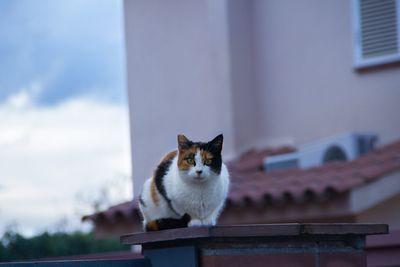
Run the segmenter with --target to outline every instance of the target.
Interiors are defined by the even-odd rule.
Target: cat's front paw
[[[196,219],[192,219],[188,224],[188,227],[199,227],[203,225],[201,221],[201,220]]]
[[[216,225],[216,221],[215,218],[207,218],[209,219],[205,219],[202,221],[202,225],[205,226],[214,226]]]
[[[192,219],[188,224],[189,227],[193,227],[208,226],[214,226],[216,223],[215,219],[208,219],[202,220],[196,219]]]

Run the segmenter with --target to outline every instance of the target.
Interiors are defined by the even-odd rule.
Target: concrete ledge
[[[129,245],[142,244],[144,257],[151,261],[153,267],[180,266],[202,266],[206,267],[213,266],[314,266],[318,267],[325,266],[366,266],[365,239],[367,235],[388,234],[388,226],[384,224],[268,224],[266,225],[247,225],[185,228],[145,233],[128,234],[121,237],[121,243]]]
[[[157,242],[174,241],[195,239],[204,238],[212,238],[223,237],[227,238],[242,237],[271,237],[284,236],[288,237],[292,236],[327,235],[365,235],[388,234],[388,225],[384,224],[301,224],[295,223],[293,224],[275,224],[253,225],[216,226],[214,227],[202,227],[184,228],[144,233],[134,233],[121,236],[121,243],[129,245],[135,245],[139,244],[144,245]]]

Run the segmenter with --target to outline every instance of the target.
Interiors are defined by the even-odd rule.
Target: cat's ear
[[[223,135],[221,134],[217,136],[213,139],[213,140],[209,142],[209,146],[212,150],[213,151],[220,153],[221,153],[223,144]]]
[[[189,147],[190,141],[185,135],[181,134],[180,133],[177,137],[178,145],[179,150],[186,149]]]

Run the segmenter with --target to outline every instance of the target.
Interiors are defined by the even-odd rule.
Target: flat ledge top
[[[224,226],[204,227],[183,228],[168,230],[149,232],[134,233],[121,236],[121,243],[129,245],[144,244],[168,241],[196,239],[203,238],[221,238],[270,237],[286,236],[319,235],[365,235],[388,234],[388,224],[334,224],[306,224],[294,223],[292,224],[265,224],[243,225]]]

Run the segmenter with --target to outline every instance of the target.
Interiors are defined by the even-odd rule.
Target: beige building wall
[[[230,88],[227,41],[228,36],[225,4],[221,1],[189,0],[130,0],[124,2],[128,79],[131,130],[132,170],[134,181],[134,193],[137,194],[141,188],[143,181],[149,177],[159,161],[165,153],[177,147],[176,134],[183,133],[193,140],[202,141],[210,140],[220,133],[224,133],[224,153],[228,157],[233,151],[231,92]]]
[[[232,97],[232,114],[234,126],[233,133],[235,143],[235,151],[239,153],[254,146],[260,135],[260,126],[263,121],[263,114],[261,114],[257,99],[258,95],[255,84],[256,65],[254,63],[256,59],[255,46],[253,16],[254,11],[252,6],[247,0],[228,0],[226,7],[228,15],[229,33],[229,54],[231,87]]]
[[[302,1],[292,0],[253,0],[254,22],[256,87],[259,111],[263,119],[259,121],[261,129],[259,136],[262,141],[269,144],[290,141],[297,145],[337,133],[356,130],[377,132],[384,143],[400,137],[400,65],[385,67],[371,68],[367,71],[358,71],[353,68],[352,25],[351,1],[347,0],[324,1],[306,0]]]

